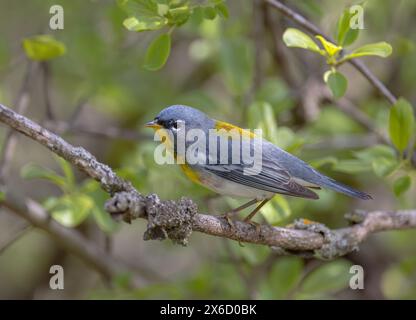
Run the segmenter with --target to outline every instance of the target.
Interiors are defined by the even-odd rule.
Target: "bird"
[[[373,199],[370,195],[343,184],[321,173],[302,160],[273,144],[267,140],[257,136],[250,131],[226,122],[213,119],[201,111],[192,107],[183,105],[173,105],[163,109],[153,120],[144,125],[157,131],[162,130],[165,134],[164,143],[168,152],[174,155],[176,161],[180,157],[179,165],[189,179],[221,195],[242,198],[246,198],[251,200],[236,208],[231,210],[224,215],[230,223],[233,216],[244,209],[258,204],[243,221],[253,223],[251,220],[260,209],[277,194],[316,200],[320,197],[313,190],[327,188],[354,198],[365,200]],[[208,148],[197,148],[190,153],[200,161],[192,161],[187,151],[195,141],[185,141],[185,151],[179,154],[179,142],[178,137],[180,133],[187,135],[192,130],[197,129],[208,137],[213,131],[229,132],[233,130],[241,136],[241,140],[249,141],[252,147],[257,138],[261,152],[261,168],[257,173],[247,174],[246,170],[250,170],[249,165],[243,162],[227,161],[218,161],[218,154],[213,156],[214,150],[219,151],[219,146]],[[233,146],[229,143],[226,147],[229,149]],[[226,154],[229,161],[231,155]],[[243,148],[241,143],[238,148]]]

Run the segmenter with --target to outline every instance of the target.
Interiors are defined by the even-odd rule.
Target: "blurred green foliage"
[[[96,114],[105,115],[115,126],[135,131],[144,137],[137,141],[110,139],[83,143],[143,193],[157,192],[161,198],[176,199],[184,195],[196,200],[201,211],[219,214],[238,204],[241,200],[213,198],[213,193],[187,180],[177,167],[156,165],[153,158],[154,143],[142,125],[164,107],[174,104],[189,104],[217,118],[249,128],[261,128],[270,141],[310,163],[328,175],[372,194],[377,201],[362,204],[330,191],[318,191],[321,199],[315,202],[279,196],[265,206],[258,218],[274,225],[284,225],[299,217],[307,217],[334,227],[344,226],[343,214],[356,208],[381,209],[415,208],[415,165],[411,157],[415,142],[414,112],[416,71],[414,20],[415,3],[409,1],[396,8],[395,1],[367,1],[365,8],[365,30],[353,31],[347,27],[352,15],[343,6],[330,0],[287,1],[288,5],[298,9],[316,22],[332,20],[325,32],[336,36],[334,44],[322,38],[313,39],[301,31],[283,23],[285,32],[277,39],[271,39],[270,30],[262,28],[261,39],[253,35],[256,24],[251,1],[230,0],[226,1],[126,0],[117,1],[35,0],[22,4],[3,0],[0,5],[12,19],[0,19],[0,73],[0,100],[11,106],[17,84],[8,79],[8,73],[21,73],[22,57],[26,54],[30,59],[46,61],[52,69],[53,103],[62,121],[69,119],[79,101],[87,97],[91,115],[85,123],[106,128],[108,123],[97,120]],[[131,289],[129,274],[121,274],[110,289],[99,284],[87,289],[83,288],[74,296],[97,298],[230,298],[298,299],[313,298],[360,298],[359,293],[348,289],[349,267],[358,260],[369,274],[382,274],[375,287],[365,287],[370,292],[380,290],[383,298],[416,298],[415,262],[411,255],[416,234],[411,231],[390,233],[374,239],[382,248],[364,249],[352,257],[319,263],[297,257],[279,257],[269,265],[270,248],[230,243],[234,259],[219,240],[205,235],[202,242],[195,236],[186,252],[192,261],[183,266],[178,262],[181,258],[167,254],[175,250],[170,243],[143,243],[147,251],[160,248],[154,256],[136,248],[139,237],[129,240],[118,253],[126,260],[137,263],[132,252],[142,254],[139,260],[153,261],[153,268],[163,275],[166,265],[180,265],[173,274],[138,289]],[[24,178],[49,181],[45,184],[55,190],[54,196],[43,195],[42,200],[45,207],[57,221],[67,226],[81,229],[91,223],[113,237],[123,237],[125,230],[116,224],[102,208],[107,197],[96,182],[78,176],[68,164],[60,159],[55,167],[47,156],[47,165],[26,165],[21,172]],[[305,83],[312,76],[327,83],[335,98],[349,96],[373,122],[376,128],[388,135],[391,145],[379,141],[362,146],[370,132],[331,102],[320,103],[317,116],[310,119],[304,116],[302,97],[306,94]],[[372,55],[387,57],[391,52],[391,46],[382,40],[392,43],[395,54],[381,62],[368,56],[369,65],[396,94],[404,97],[391,107],[369,87],[361,77],[342,63],[351,58]],[[20,240],[0,257],[0,283],[22,274],[29,279],[30,272],[12,257],[32,257],[25,253],[47,247],[45,238],[30,235]],[[61,4],[65,11],[65,29],[53,32],[48,29],[49,7],[53,4]],[[325,62],[317,55],[284,48],[289,60],[282,62],[274,57],[272,41],[280,41],[290,47],[301,47],[325,57]],[[295,86],[286,80],[282,63],[295,67],[291,71],[302,80],[300,86]],[[42,102],[30,111],[42,118]],[[372,264],[373,259],[389,259],[389,263]],[[253,279],[254,287],[245,280],[242,272]],[[345,48],[356,43],[358,48],[348,53]],[[49,261],[45,252],[39,264]],[[190,254],[195,247],[197,260]]]

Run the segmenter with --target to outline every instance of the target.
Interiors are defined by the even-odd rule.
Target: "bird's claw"
[[[258,223],[251,220],[245,219],[244,218],[244,222],[245,222],[249,224],[254,227],[255,227],[257,233],[261,232],[260,231],[260,226],[262,226]]]
[[[234,217],[234,212],[232,211],[230,212],[228,212],[221,216],[220,217],[225,219],[227,222],[231,229],[235,229],[235,225],[233,220],[232,219],[233,215]]]

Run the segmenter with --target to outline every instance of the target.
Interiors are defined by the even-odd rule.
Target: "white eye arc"
[[[174,123],[172,127],[172,130],[176,131],[180,129],[184,126],[184,121],[182,120],[178,120],[175,122]]]

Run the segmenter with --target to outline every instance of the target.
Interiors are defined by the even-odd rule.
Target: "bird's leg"
[[[231,226],[233,226],[233,222],[231,218],[237,213],[244,209],[253,205],[257,203],[259,201],[256,199],[254,199],[236,208],[231,210],[224,214],[224,217]]]
[[[252,221],[251,220],[258,211],[271,199],[265,199],[244,219],[244,222],[250,223],[256,227],[256,230],[258,230],[259,226],[258,224]]]

